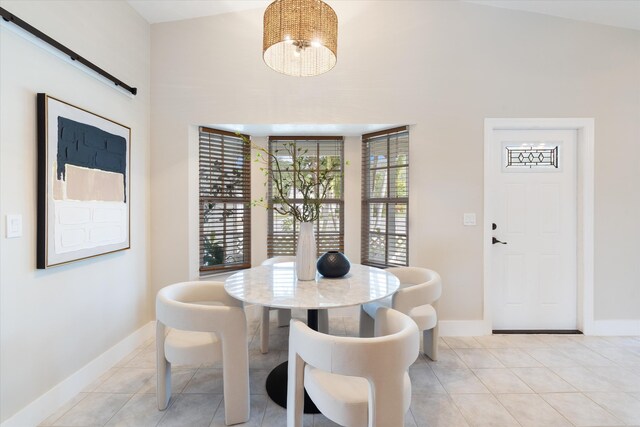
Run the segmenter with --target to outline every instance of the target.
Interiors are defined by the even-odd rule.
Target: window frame
[[[235,146],[232,150],[237,156],[238,150],[238,140],[242,141],[242,136],[250,140],[250,135],[243,135],[202,126],[199,129],[199,176],[198,197],[199,203],[198,207],[199,217],[199,271],[201,276],[214,273],[235,271],[251,267],[251,152],[249,144],[242,143],[241,153],[245,160],[240,168],[225,168],[226,164],[224,156],[225,150],[233,142]],[[205,265],[204,260],[206,234],[204,216],[204,206],[206,202],[225,205],[222,209],[227,209],[226,204],[243,204],[243,209],[241,214],[242,220],[237,216],[228,222],[236,224],[242,221],[242,230],[240,234],[242,250],[241,254],[243,259],[239,262],[224,262],[220,264]],[[239,170],[242,175],[240,185],[239,195],[215,196],[204,194],[204,186],[211,185],[211,181],[207,182],[203,179],[203,168],[207,167],[211,168],[213,164],[213,155],[215,151],[221,152],[222,170],[226,171],[233,170]],[[222,237],[223,254],[231,245],[227,244],[230,236],[239,234],[225,231]],[[219,144],[212,141],[212,134],[220,138]],[[203,146],[208,146],[208,152],[203,152]],[[226,218],[223,224],[223,228],[228,227]],[[225,148],[225,137],[229,142]],[[203,165],[205,159],[208,164]]]
[[[344,152],[344,136],[269,136],[267,151],[272,152],[274,143],[291,142],[316,142],[316,158],[320,159],[320,144],[324,141],[332,141],[340,146],[339,152],[340,158],[340,171],[341,176],[340,185],[340,198],[326,198],[321,205],[337,205],[339,212],[339,230],[337,234],[338,245],[330,246],[325,241],[327,235],[335,237],[337,233],[320,232],[320,222],[322,217],[314,222],[314,231],[316,239],[316,250],[318,255],[329,250],[337,250],[344,253],[344,169],[345,165]],[[274,225],[275,212],[273,208],[273,189],[272,174],[269,173],[267,197],[268,217],[267,244],[267,257],[295,255],[299,230],[299,225],[296,219],[292,218],[291,242],[290,251],[277,251],[281,246],[276,244],[277,242],[274,233]],[[301,203],[302,199],[293,198],[288,200]],[[319,170],[319,162],[316,162],[316,174]],[[271,169],[272,163],[270,160],[268,168]]]
[[[361,215],[361,264],[384,268],[388,267],[407,266],[409,262],[409,172],[410,165],[409,151],[409,126],[404,126],[362,135],[362,192]],[[406,133],[407,141],[407,158],[406,165],[391,165],[389,161],[392,143],[391,139]],[[406,214],[404,226],[405,233],[389,233],[389,211],[392,205],[402,205],[406,206]],[[406,168],[406,197],[391,197],[391,170],[401,168]],[[371,197],[370,172],[374,170],[386,170],[387,174],[386,185],[386,197]],[[374,141],[380,141],[381,138],[386,138],[386,166],[372,168],[370,160],[370,143]],[[372,204],[383,204],[385,211],[385,233],[375,233],[370,230],[371,218],[370,209]],[[390,250],[389,237],[405,237],[404,262],[390,262],[390,253],[398,253],[398,250]],[[375,234],[384,237],[384,260],[374,259],[370,256],[370,237]]]

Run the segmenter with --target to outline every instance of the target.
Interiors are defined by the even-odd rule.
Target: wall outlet
[[[474,213],[464,213],[463,216],[463,225],[466,226],[475,226],[476,224],[476,214]]]
[[[22,216],[13,214],[11,215],[6,215],[6,238],[17,238],[22,236]]]

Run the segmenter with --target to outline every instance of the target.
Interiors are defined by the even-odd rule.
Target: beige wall
[[[224,123],[402,123],[411,124],[410,221],[410,264],[432,267],[441,273],[446,287],[441,305],[443,318],[450,320],[482,319],[483,227],[462,227],[462,213],[477,212],[479,225],[483,223],[483,124],[486,117],[594,117],[596,129],[595,288],[595,319],[640,319],[640,295],[638,263],[640,256],[640,227],[634,214],[640,207],[640,193],[632,186],[640,180],[640,45],[640,32],[460,2],[377,1],[332,2],[340,20],[338,65],[330,73],[314,78],[289,78],[269,70],[261,60],[262,10],[152,25],[152,127],[153,149],[151,154],[152,242],[151,278],[154,289],[196,275],[192,255],[197,243],[194,184],[195,144],[193,125]],[[348,140],[347,157],[353,161],[353,180],[348,180],[346,254],[359,259],[359,150],[357,139]],[[266,215],[255,211],[253,246],[265,244]]]
[[[150,43],[150,26],[124,2],[32,1],[1,1],[0,5],[129,84],[138,87],[139,93],[134,99],[125,95],[23,38],[3,24],[0,29],[0,211],[2,222],[2,236],[0,240],[0,422],[5,420],[151,320],[153,295],[148,288],[149,147],[150,75],[149,61]],[[116,253],[45,270],[36,270],[36,95],[43,92],[131,127],[131,250]],[[23,238],[5,239],[4,220],[6,214],[21,214],[23,218]]]

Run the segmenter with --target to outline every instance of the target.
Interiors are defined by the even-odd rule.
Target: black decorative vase
[[[350,271],[350,263],[347,257],[343,253],[336,251],[328,251],[319,258],[317,264],[317,271],[323,276],[329,278],[335,278],[344,276]]]

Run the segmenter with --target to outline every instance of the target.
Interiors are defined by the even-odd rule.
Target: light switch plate
[[[6,215],[6,238],[17,238],[22,236],[22,215],[9,214],[11,215]]]
[[[474,213],[464,213],[463,216],[463,225],[468,226],[475,226],[476,224],[476,214]]]

